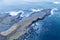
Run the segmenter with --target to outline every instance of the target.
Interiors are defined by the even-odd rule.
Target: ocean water
[[[54,12],[54,14],[48,17],[47,17],[44,19],[43,20],[40,20],[38,21],[38,24],[39,22],[42,22],[42,24],[39,25],[43,25],[38,27],[41,27],[40,30],[38,29],[37,31],[31,34],[32,37],[33,38],[29,37],[27,38],[27,40],[60,40],[60,14],[59,14],[60,12],[57,11]],[[39,30],[39,31],[38,30]],[[33,35],[33,36],[32,35]]]
[[[42,20],[37,21],[38,25],[36,27],[34,25],[33,30],[35,30],[34,32],[31,32],[31,34],[27,36],[26,37],[24,40],[60,40],[60,7],[59,7],[60,5],[59,4],[52,4],[52,3],[49,3],[44,6],[44,5],[42,5],[43,6],[43,10],[45,8],[45,9],[52,8],[53,9],[54,8],[54,10],[51,12],[51,15]],[[56,10],[56,9],[58,9]],[[47,6],[47,7],[46,6]],[[42,25],[42,26],[41,25]]]
[[[43,23],[43,30],[45,30],[45,32],[43,32],[44,34],[41,34],[42,38],[42,40],[60,40],[60,31],[59,33],[60,29],[60,16],[59,12],[55,12],[52,16],[45,19],[43,21],[44,25]],[[43,35],[43,36],[42,37],[42,35]],[[41,32],[41,33],[42,33],[42,32]]]
[[[34,31],[33,31],[29,34],[31,35],[26,36],[26,38],[24,39],[29,40],[60,40],[60,14],[58,13],[60,13],[59,9],[58,11],[54,11],[52,16],[51,14],[50,16],[45,18],[45,19],[37,21],[38,25],[36,26],[37,27],[33,26],[33,30],[36,30]]]
[[[24,15],[22,15],[23,17],[27,15],[27,14],[32,12],[31,9],[36,9],[37,12],[37,9],[54,9],[51,14],[51,15],[47,17],[42,20],[37,21],[37,26],[35,28],[35,26],[31,28],[34,28],[32,29],[36,31],[32,32],[31,33],[29,36],[25,36],[27,37],[23,39],[26,40],[60,40],[60,4],[56,4],[52,2],[40,2],[42,3],[38,2],[40,3],[31,3],[26,5],[22,5],[18,6],[20,5],[14,6],[8,7],[10,6],[3,8],[5,9],[1,9],[0,12],[2,13],[10,11],[17,11],[22,10],[24,13]],[[8,27],[4,27],[6,28],[4,30],[8,29]],[[57,9],[59,10],[56,10]],[[26,11],[25,12],[25,10],[26,10]],[[0,28],[0,30],[1,30],[1,29]]]

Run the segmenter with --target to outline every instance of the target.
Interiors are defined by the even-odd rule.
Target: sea
[[[50,15],[46,17],[42,20],[39,20],[32,24],[31,26],[34,31],[30,31],[32,32],[22,40],[60,40],[60,3],[54,2],[38,2],[34,3],[36,2],[32,3],[31,2],[25,5],[15,5],[9,6],[1,7],[0,13],[4,13],[3,14],[7,12],[13,12],[11,11],[15,12],[20,11],[24,13],[20,16],[25,17],[29,17],[27,16],[33,12],[38,11],[42,9],[53,9],[51,11],[51,15]],[[8,29],[8,26],[4,27],[6,26],[2,27],[0,27],[0,31],[4,31],[4,30]],[[15,14],[11,15],[14,16],[14,15]],[[9,26],[9,28],[10,28],[10,27]]]

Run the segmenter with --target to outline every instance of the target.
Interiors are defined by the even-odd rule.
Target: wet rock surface
[[[10,26],[13,25],[15,23],[19,22],[21,20],[20,14],[18,14],[17,16],[11,16],[11,15],[7,15],[7,17],[6,18],[4,18],[6,15],[2,16],[1,18],[3,18],[1,22],[2,24],[5,24],[5,25],[10,25]],[[44,9],[44,10],[42,10],[41,12],[38,11],[38,12],[35,12],[33,14],[31,14],[31,17],[34,18],[34,16],[37,18],[37,19],[33,19],[37,21],[37,19],[39,20],[38,17],[42,19],[45,18],[45,16],[47,16],[51,14],[50,11],[51,11],[51,9]],[[42,18],[41,15],[43,15]],[[44,13],[46,14],[44,15]],[[39,16],[38,14],[40,14]],[[35,15],[37,15],[36,17]],[[26,19],[23,19],[26,20]],[[35,21],[33,22],[34,23]],[[34,14],[36,14],[34,15]],[[2,39],[2,40],[4,40]],[[40,16],[40,17],[39,17]],[[23,22],[23,21],[22,22]],[[1,36],[2,37],[2,36]]]

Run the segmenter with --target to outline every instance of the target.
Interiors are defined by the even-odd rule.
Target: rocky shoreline
[[[6,40],[8,39],[9,40],[17,39],[19,37],[23,35],[27,32],[28,32],[29,28],[27,28],[30,24],[39,19],[40,19],[40,20],[45,18],[45,17],[50,15],[51,13],[51,9],[44,9],[42,10],[37,12],[33,12],[32,15],[28,16],[29,17],[24,18],[18,22],[12,25],[11,28],[8,29],[8,30],[0,32],[1,37],[0,35],[0,37],[4,38],[1,36],[7,36],[7,39],[5,37]],[[2,40],[4,40],[2,39],[0,38]],[[18,15],[18,17],[19,17],[19,16]],[[15,19],[14,18],[14,20],[15,20]],[[16,35],[17,35],[17,36],[16,37]]]

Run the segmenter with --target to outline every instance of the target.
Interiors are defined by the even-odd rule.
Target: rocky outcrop
[[[20,14],[19,12],[19,14],[15,16],[8,15],[4,15],[4,17],[0,17],[4,19],[2,20],[1,23],[9,25],[12,25],[17,22],[21,19]],[[6,16],[6,17],[5,18],[5,16]]]
[[[29,17],[24,18],[16,23],[13,26],[12,25],[10,29],[9,29],[0,33],[0,35],[3,35],[3,36],[9,36],[10,40],[13,40],[14,38],[18,38],[19,36],[21,36],[24,34],[29,30],[29,28],[27,28],[33,21],[36,21],[37,19],[42,19],[45,18],[46,16],[49,16],[52,13],[50,11],[51,11],[51,9],[45,9],[38,12],[34,12],[34,13],[32,13],[32,15],[29,16]],[[14,19],[15,20],[15,19]],[[9,21],[8,22],[9,22]],[[27,29],[26,28],[27,28]],[[20,29],[20,30],[19,29]],[[19,31],[18,31],[19,30]]]

